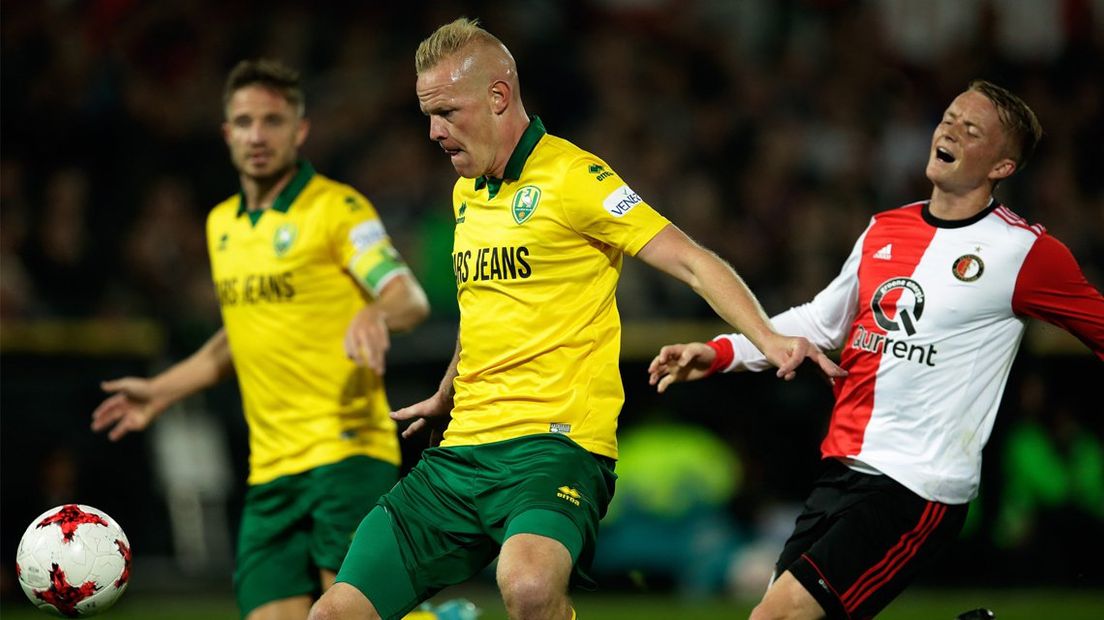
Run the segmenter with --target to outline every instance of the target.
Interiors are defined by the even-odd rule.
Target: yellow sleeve
[[[354,278],[360,284],[375,298],[392,278],[409,270],[394,247],[372,203],[355,191],[350,191],[342,197],[342,204],[333,210],[331,236],[339,260]]]
[[[629,254],[634,255],[670,222],[649,205],[600,159],[591,156],[577,159],[566,169],[563,202],[566,219],[576,232]]]

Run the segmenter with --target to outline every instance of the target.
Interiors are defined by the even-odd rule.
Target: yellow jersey
[[[617,458],[615,427],[624,398],[619,370],[620,322],[614,296],[625,252],[633,256],[670,222],[641,199],[603,160],[560,138],[547,134],[539,118],[533,118],[508,162],[503,179],[458,179],[453,193],[455,224],[453,259],[460,313],[460,353],[451,421],[443,437],[442,446],[481,444],[541,433],[561,433],[592,453]]]
[[[207,224],[208,249],[223,320],[242,396],[245,417],[250,431],[250,484],[256,485],[360,454],[398,465],[400,458],[397,435],[380,376],[348,360],[344,348],[344,333],[355,314],[374,298],[390,279],[408,271],[389,239],[373,205],[353,188],[318,175],[308,162],[301,160],[296,174],[269,209],[249,212],[242,194],[224,200],[209,213]]]

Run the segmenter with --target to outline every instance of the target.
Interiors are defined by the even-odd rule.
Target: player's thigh
[[[247,491],[239,532],[234,579],[235,592],[239,607],[244,615],[268,603],[299,596],[311,596],[318,592],[318,574],[310,555],[311,535],[308,527],[310,506],[298,477],[290,475],[265,484],[252,487]]]
[[[953,506],[924,500],[887,478],[878,476],[877,489],[863,489],[861,501],[849,503],[846,509],[833,517],[826,532],[787,568],[831,617],[862,617],[873,616],[891,602],[935,556],[952,542],[962,527],[966,511],[966,505]]]
[[[749,620],[766,620],[776,618],[785,618],[793,620],[813,620],[825,617],[825,612],[819,603],[801,583],[796,580],[792,573],[786,571],[775,579],[761,601],[751,613]]]
[[[348,583],[369,599],[382,618],[399,617],[444,588],[470,579],[493,560],[498,550],[498,544],[483,532],[469,501],[474,472],[438,449],[426,456],[381,501],[360,524],[337,577],[337,583]]]
[[[314,495],[311,510],[311,556],[317,568],[335,571],[340,567],[357,527],[375,505],[379,498],[394,486],[398,478],[398,468],[392,464],[365,456],[354,456],[334,464],[317,468],[309,473],[310,492]]]
[[[580,586],[591,587],[593,583],[588,574],[594,556],[600,519],[605,513],[612,498],[616,478],[612,460],[593,455],[566,438],[553,435],[502,442],[481,456],[485,465],[502,471],[496,488],[479,496],[479,514],[493,536],[504,543],[515,534],[534,534],[556,540],[566,548],[574,565],[572,577]]]

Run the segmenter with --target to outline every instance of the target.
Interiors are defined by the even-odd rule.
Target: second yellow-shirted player
[[[354,317],[394,279],[409,277],[409,271],[395,252],[373,206],[353,188],[317,174],[309,163],[301,160],[296,173],[268,210],[249,212],[242,196],[235,196],[214,207],[208,218],[207,235],[213,276],[241,390],[245,415],[250,431],[250,485],[254,485],[360,454],[398,466],[399,452],[394,422],[385,414],[390,410],[379,373],[356,363],[344,354],[343,337]]]
[[[399,449],[382,382],[389,331],[410,329],[426,317],[429,309],[422,289],[396,253],[373,206],[354,189],[321,176],[296,154],[309,132],[297,72],[271,61],[243,61],[231,72],[225,88],[223,133],[241,182],[241,192],[217,205],[208,216],[208,248],[224,326],[192,356],[150,379],[129,377],[102,384],[113,394],[93,414],[93,430],[109,430],[111,440],[144,428],[174,403],[236,372],[250,434],[250,473],[239,533],[234,586],[243,618],[306,618],[313,598],[332,583],[358,521],[398,477]]]

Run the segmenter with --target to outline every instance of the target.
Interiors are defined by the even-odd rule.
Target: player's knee
[[[312,607],[307,620],[331,620],[358,619],[379,620],[380,616],[367,598],[355,588],[343,583],[337,583],[326,591]]]
[[[565,596],[558,584],[554,584],[547,574],[534,567],[515,567],[515,569],[498,575],[498,584],[505,604],[512,617],[527,617],[554,606],[559,597]]]

